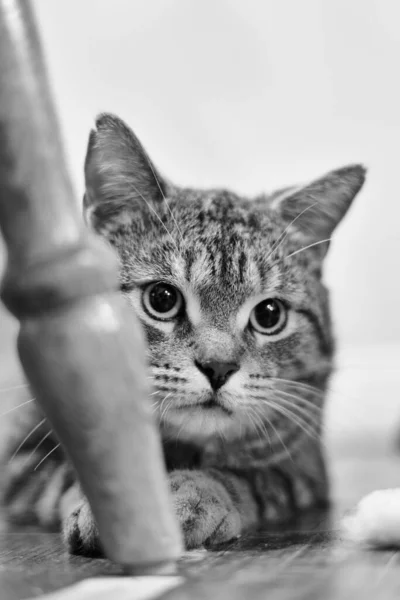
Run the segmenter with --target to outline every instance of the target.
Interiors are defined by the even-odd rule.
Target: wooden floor
[[[400,486],[400,457],[395,447],[396,420],[400,413],[400,378],[397,370],[387,371],[388,358],[382,359],[386,370],[377,371],[377,359],[374,354],[369,364],[365,356],[363,368],[348,380],[340,382],[339,388],[347,391],[337,397],[328,411],[327,448],[333,488],[334,502],[332,512],[311,514],[286,529],[253,532],[215,552],[195,551],[182,558],[178,568],[182,578],[178,586],[160,596],[166,600],[201,599],[251,600],[316,599],[400,599],[400,554],[395,551],[373,552],[352,547],[340,538],[339,527],[341,515],[365,494],[377,488]],[[69,556],[65,553],[58,535],[9,528],[0,515],[0,600],[19,600],[38,597],[88,578],[104,575],[121,575],[121,569],[105,560],[94,560]],[[92,599],[133,600],[146,597],[132,592],[126,595],[104,593],[84,596]],[[0,390],[6,378],[1,378],[1,368],[6,365],[8,375],[10,352],[0,341]],[[79,600],[75,587],[67,598]],[[6,398],[1,402],[7,409]],[[391,361],[397,365],[397,357]]]
[[[245,536],[240,540],[214,552],[192,552],[182,559],[178,572],[183,576],[183,583],[161,597],[170,600],[221,598],[231,600],[282,599],[368,599],[394,599],[400,597],[400,555],[397,551],[374,552],[353,548],[340,539],[328,515],[314,514],[294,528],[279,532],[261,531]],[[5,600],[20,600],[24,598],[39,597],[44,593],[60,589],[88,577],[121,574],[121,570],[105,560],[96,560],[66,556],[57,534],[30,533],[14,531],[0,535],[0,599]],[[71,591],[71,600],[77,600],[76,592]],[[114,594],[113,600],[119,600]]]
[[[215,551],[197,551],[189,553],[181,560],[178,569],[183,578],[182,584],[161,597],[170,600],[221,598],[229,600],[284,599],[347,599],[394,599],[400,597],[400,553],[395,551],[375,552],[355,548],[341,539],[339,530],[340,518],[363,494],[377,487],[390,487],[400,484],[400,457],[395,454],[377,457],[378,446],[372,442],[362,456],[331,458],[332,477],[337,498],[331,511],[308,514],[290,527],[278,531],[264,530],[243,536],[240,540]],[[0,535],[0,600],[19,600],[36,597],[90,577],[122,574],[120,568],[104,560],[94,560],[66,555],[58,535],[25,530],[9,529],[4,522]],[[135,595],[112,595],[113,600],[143,598]],[[71,590],[70,600],[79,600],[75,590]],[[98,594],[84,598],[101,600]]]

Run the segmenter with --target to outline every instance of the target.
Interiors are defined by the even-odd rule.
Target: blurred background
[[[327,278],[332,287],[338,335],[343,345],[400,340],[400,232],[399,151],[400,129],[400,28],[400,3],[396,0],[302,0],[154,0],[34,0],[66,142],[71,171],[79,198],[83,189],[82,168],[89,129],[98,111],[116,112],[131,125],[162,172],[177,183],[204,186],[222,185],[249,194],[308,179],[348,162],[363,162],[369,169],[368,182],[338,234],[330,258]]]
[[[113,111],[126,120],[141,139],[158,168],[176,183],[197,186],[224,186],[249,195],[316,177],[331,169],[352,162],[362,162],[370,169],[366,185],[336,236],[327,265],[326,278],[332,290],[333,313],[341,352],[339,385],[358,401],[339,397],[347,416],[344,427],[352,431],[360,422],[376,431],[376,414],[387,426],[395,424],[394,413],[400,411],[400,383],[398,364],[400,357],[400,232],[399,164],[400,114],[399,59],[400,55],[399,0],[301,0],[130,0],[34,0],[78,201],[83,193],[83,164],[88,133],[98,111]],[[2,332],[9,322],[2,314]]]

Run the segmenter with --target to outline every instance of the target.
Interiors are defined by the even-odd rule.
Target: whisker
[[[283,440],[282,436],[281,436],[276,428],[273,424],[272,421],[268,420],[278,438],[284,450],[284,452],[286,452],[289,458],[293,464],[295,464],[291,453],[289,449]]]
[[[0,393],[13,391],[19,389],[24,389],[30,386],[27,385],[29,384],[20,384],[5,388],[0,388]]]
[[[160,409],[160,413],[162,412],[164,404],[169,397],[171,396],[172,392],[168,392],[163,398],[160,404],[159,403]]]
[[[0,413],[0,417],[2,417],[9,414],[22,407],[36,400],[33,398],[22,403],[17,406],[10,409],[1,414]]]
[[[285,453],[287,454],[290,460],[294,463],[294,461],[292,456],[287,446],[283,440],[282,437],[270,419],[267,419],[268,423],[272,428],[277,438],[281,444]],[[271,451],[272,449],[272,445],[271,447]]]
[[[282,378],[274,377],[268,377],[267,379],[272,382],[283,383],[294,386],[298,387],[300,389],[308,390],[316,394],[323,395],[325,394],[325,390],[322,390],[316,387],[306,383]]]
[[[287,411],[287,417],[301,429],[309,438],[314,440],[324,445],[324,441],[321,436],[321,428],[317,426],[313,423],[308,422],[305,418],[297,414],[292,410],[285,407],[281,407]]]
[[[146,157],[147,161],[157,185],[162,195],[164,201],[178,230],[182,242],[183,244],[184,239],[178,224],[167,200],[160,184],[156,174],[153,168],[153,166],[150,160],[146,154]]]
[[[43,462],[54,452],[59,448],[61,444],[59,442],[55,447],[46,454],[36,466],[35,465],[34,471],[36,471]]]
[[[180,441],[179,440],[179,437],[185,426],[187,421],[187,417],[184,417],[184,418],[180,427],[177,434],[176,438],[176,442]]]
[[[274,398],[268,399],[268,400],[275,409],[280,409],[281,413],[291,417],[295,417],[298,421],[303,423],[304,425],[312,427],[313,423],[308,423],[303,416],[296,413],[293,409],[293,404],[289,401],[282,398],[277,394]],[[282,407],[281,402],[287,405]],[[319,425],[322,423],[319,420],[317,423]]]
[[[279,400],[284,399],[286,403],[288,403],[296,409],[300,409],[304,411],[311,417],[317,419],[324,413],[324,407],[316,405],[314,402],[300,395],[292,394],[284,390],[275,389],[273,390],[275,395],[273,399],[279,398]],[[300,403],[300,406],[297,404]]]
[[[255,429],[258,435],[260,440],[267,436],[270,446],[271,445],[271,441],[267,431],[263,423],[261,418],[251,406],[247,406],[247,417],[249,418],[252,425]]]
[[[267,392],[269,393],[273,392],[279,401],[283,402],[283,398],[292,398],[294,402],[284,401],[291,406],[292,410],[296,410],[301,414],[307,417],[315,423],[317,422],[322,431],[329,433],[332,433],[334,425],[341,426],[348,420],[342,420],[346,418],[345,414],[342,419],[338,419],[336,415],[330,415],[328,421],[325,419],[326,411],[324,406],[320,406],[310,399],[298,394],[292,394],[284,390],[265,387],[258,387],[258,391],[264,391],[266,395],[257,395],[253,393],[253,397],[264,402],[269,399]],[[308,393],[310,391],[304,390]]]
[[[271,438],[265,424],[262,419],[253,406],[246,405],[246,407],[249,413],[248,415],[258,434],[260,439],[263,439],[260,434],[260,429],[262,434],[268,438],[268,442],[272,452],[272,445]]]
[[[283,392],[290,394],[285,390],[279,388],[267,386],[260,386],[254,385],[250,386],[244,386],[251,391],[256,390],[259,392],[264,392],[266,400],[268,398],[269,393]],[[324,406],[321,406],[314,401],[311,400],[300,395],[293,395],[293,393],[291,397],[300,398],[302,402],[311,406],[318,411],[322,411]],[[300,390],[304,392],[310,393],[310,390]],[[315,399],[318,400],[318,395]],[[324,398],[320,398],[321,400]]]
[[[165,230],[170,237],[178,252],[178,248],[176,242],[173,237],[171,233],[163,222],[158,213],[144,197],[136,187],[132,184],[130,184],[130,188],[131,186],[137,194],[141,197],[148,207],[155,215],[158,219]]]
[[[336,390],[331,387],[327,386],[324,390],[322,390],[314,386],[293,380],[283,379],[284,378],[270,377],[266,377],[256,378],[263,381],[267,383],[283,383],[287,386],[296,388],[296,389],[312,393],[316,396],[323,398],[329,395],[335,395],[346,398],[350,400],[354,400],[354,398],[344,393],[340,390]],[[276,389],[268,386],[261,386],[257,389],[262,389],[266,390],[271,391],[271,389]]]
[[[303,251],[313,247],[319,245],[323,243],[330,242],[332,238],[328,238],[313,243],[299,249],[286,256],[285,255],[285,259],[292,257]]]
[[[311,425],[303,418],[292,411],[286,408],[285,411],[282,411],[282,414],[286,414],[287,418],[306,434],[307,437],[314,440],[323,445],[324,444],[323,440],[320,435],[316,428]],[[275,410],[279,410],[277,406],[275,406]],[[279,406],[283,409],[285,407]]]
[[[30,459],[35,453],[39,448],[52,433],[52,430],[51,430],[44,435],[44,436],[37,444],[34,448],[29,455],[27,459],[27,461],[28,463]]]
[[[226,441],[226,435],[223,429],[218,422],[216,423],[217,427],[217,432],[220,437],[221,438]]]
[[[261,430],[266,436],[271,449],[272,451],[272,440],[269,432],[266,425],[270,425],[275,432],[275,429],[272,423],[267,419],[266,418],[266,423],[263,419],[261,415],[257,413],[257,410],[253,407],[251,407],[255,418],[259,421]]]
[[[280,393],[295,399],[300,402],[308,408],[313,410],[318,413],[322,413],[324,411],[324,407],[318,404],[314,401],[299,394],[292,394],[286,391],[279,388],[263,386],[252,386],[247,388],[254,394],[251,390],[256,390],[259,392],[264,392],[265,395],[261,396],[256,396],[260,399],[264,399],[268,400],[268,396],[272,393],[276,394]],[[301,391],[309,393],[309,390],[303,390]],[[321,400],[324,398],[320,398]],[[318,401],[318,395],[317,398]]]
[[[314,423],[316,427],[322,427],[321,419],[318,419],[318,415],[310,414],[304,406],[299,406],[293,402],[279,395],[277,395],[277,399],[279,399],[279,402],[291,408],[295,415],[294,410],[299,411],[300,415],[310,420]],[[289,395],[290,397],[295,398],[295,396]],[[284,392],[279,392],[279,394],[284,394]]]
[[[336,415],[330,415],[329,420],[331,422],[330,426],[324,418],[326,412],[323,407],[317,406],[308,399],[301,396],[290,394],[281,390],[277,390],[277,394],[284,394],[284,396],[293,398],[295,400],[292,404],[292,407],[306,415],[311,419],[316,420],[323,431],[329,433],[333,432],[332,425],[341,426],[347,422],[346,414],[344,419],[338,419]],[[314,414],[308,413],[311,409],[315,410]],[[304,406],[298,406],[298,402],[302,403]],[[320,420],[318,414],[320,414],[321,418]]]
[[[318,204],[318,200],[311,205],[302,210],[287,226],[279,237],[276,243],[267,256],[266,260],[267,260],[272,256],[285,240],[292,225],[306,212]]]
[[[315,411],[319,414],[323,412],[323,407],[318,405],[314,402],[309,399],[297,394],[293,394],[285,390],[276,389],[273,391],[277,394],[280,394],[288,398],[291,398],[295,400],[292,404],[297,407],[297,402],[302,403],[304,407],[311,411]],[[316,418],[318,415],[312,415]]]
[[[47,419],[45,418],[44,418],[32,429],[20,444],[12,455],[9,461],[11,463],[12,459],[13,460],[20,450],[32,435],[45,423]]]
[[[166,404],[165,408],[161,413],[161,408],[160,406],[160,410],[161,414],[160,415],[160,420],[164,420],[166,416],[168,411],[171,407],[173,403],[173,400],[171,400],[167,403]],[[163,400],[162,404],[168,399],[166,398],[172,394],[172,392]]]
[[[332,395],[350,400],[351,401],[357,401],[353,396],[343,392],[342,390],[336,390],[329,386],[326,387],[325,390],[321,390],[315,387],[308,384],[304,384],[303,382],[299,382],[288,380],[276,378],[270,378],[271,382],[277,381],[277,383],[281,382],[288,386],[290,386],[312,393],[316,396],[325,397]]]
[[[282,406],[277,402],[273,400],[269,399],[268,400],[262,399],[265,405],[286,417],[290,421],[295,425],[296,425],[309,437],[319,442],[320,443],[324,443],[320,435],[317,435],[316,431],[311,428],[311,432],[309,428],[309,423],[307,422],[301,417],[292,411]]]
[[[166,403],[164,408],[161,412],[160,410],[160,421],[163,421],[170,407],[170,402],[168,402],[169,403]]]
[[[239,422],[239,439],[241,439],[243,435],[243,423],[241,419]]]

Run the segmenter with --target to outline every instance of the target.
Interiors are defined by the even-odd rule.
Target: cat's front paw
[[[183,533],[185,544],[188,549],[203,546],[210,547],[230,540],[239,536],[242,528],[240,515],[224,486],[202,471],[178,471],[171,472],[169,476],[174,508]]]
[[[69,552],[72,554],[77,554],[91,557],[104,555],[100,542],[98,531],[91,509],[87,500],[83,497],[79,504],[73,508],[72,512],[65,517],[63,521],[63,537]]]

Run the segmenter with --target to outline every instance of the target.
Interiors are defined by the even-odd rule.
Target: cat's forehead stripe
[[[200,287],[205,285],[209,285],[212,280],[214,274],[215,277],[215,264],[210,257],[204,250],[199,252],[197,257],[192,264],[190,269],[188,269],[187,274],[189,276],[189,280],[191,284],[195,289],[199,289]]]
[[[254,305],[254,298],[267,294],[274,296],[282,283],[280,271],[273,263],[267,271],[260,269],[253,251],[249,246],[245,247],[239,235],[229,237],[233,242],[231,246],[231,252],[221,252],[221,231],[220,236],[209,239],[202,238],[201,244],[195,244],[184,252],[178,254],[174,251],[170,258],[171,277],[173,281],[182,292],[185,298],[187,314],[192,325],[197,326],[212,316],[214,320],[222,325],[229,319],[231,326],[243,329],[248,321],[249,304]]]

